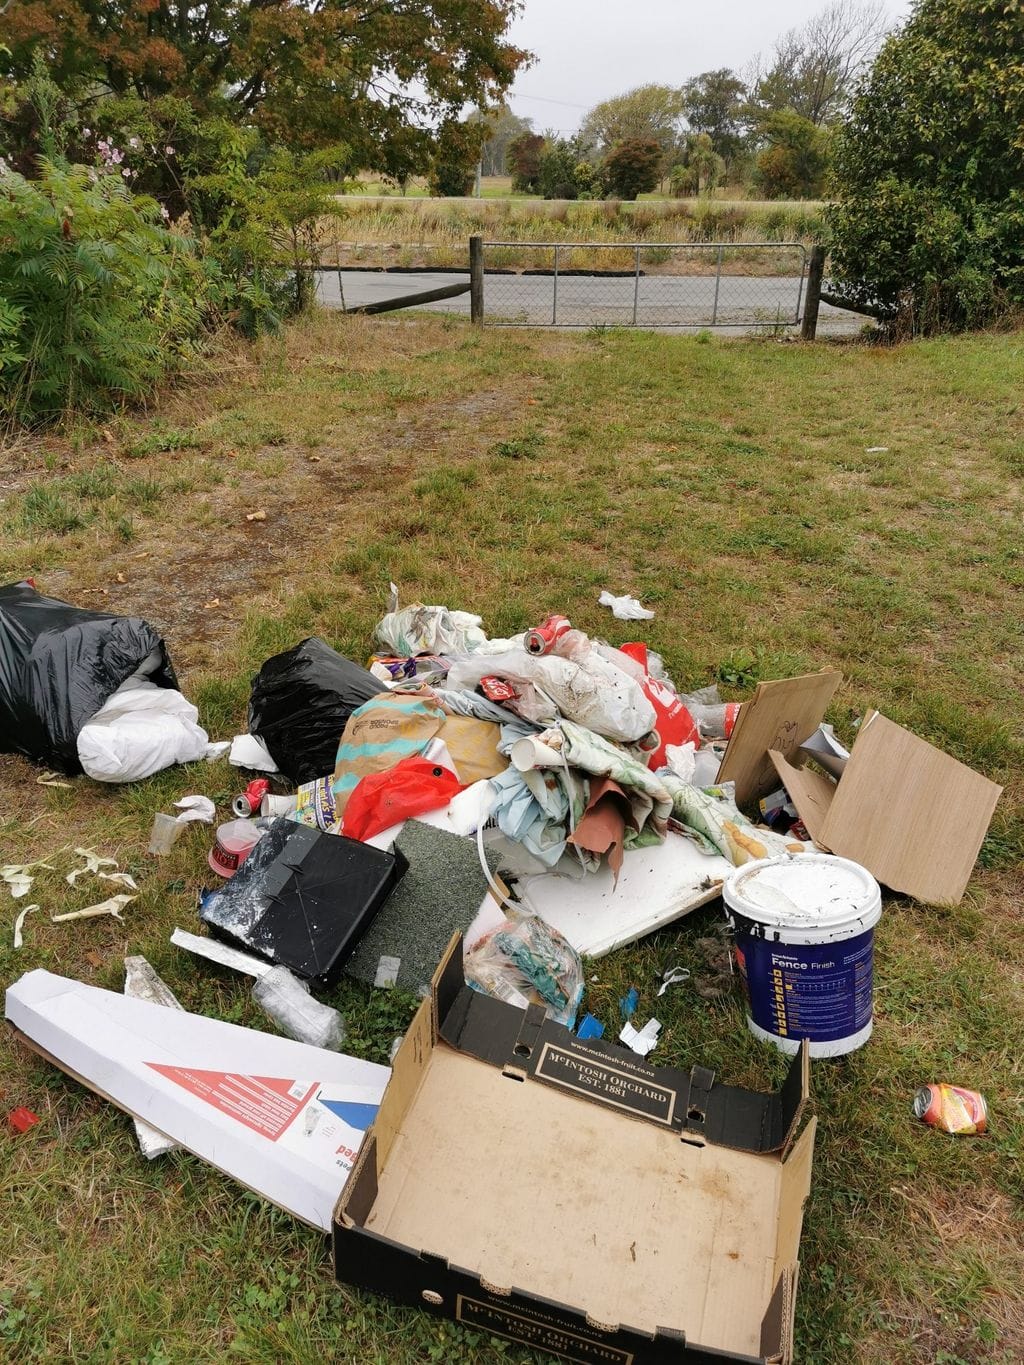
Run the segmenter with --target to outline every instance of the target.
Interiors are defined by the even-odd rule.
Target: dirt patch
[[[992,1362],[1001,1365],[1015,1365],[1024,1358],[1024,1224],[1009,1196],[985,1184],[955,1191],[918,1185],[893,1188],[904,1206],[907,1223],[904,1234],[909,1254],[928,1263],[930,1280],[960,1282],[965,1287],[965,1307],[956,1319],[948,1311],[940,1312],[937,1303],[901,1297],[879,1305],[890,1329],[883,1337],[865,1339],[857,1358],[865,1365],[893,1361],[891,1325],[900,1324],[907,1348],[898,1358],[907,1362]],[[978,1282],[978,1268],[984,1266],[984,1281]]]

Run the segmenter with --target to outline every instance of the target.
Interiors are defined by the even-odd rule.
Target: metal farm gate
[[[808,249],[798,242],[746,243],[617,243],[485,242],[471,241],[471,274],[475,286],[474,313],[479,309],[479,320],[490,325],[577,327],[790,327],[801,321],[809,259]]]

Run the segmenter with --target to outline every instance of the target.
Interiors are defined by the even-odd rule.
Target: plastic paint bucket
[[[238,819],[218,826],[215,843],[208,856],[208,861],[212,870],[222,877],[231,878],[262,836],[263,831],[250,819]]]
[[[801,1039],[808,1038],[811,1057],[833,1057],[851,1052],[868,1040],[872,1030],[873,932],[882,912],[879,885],[867,870],[852,861],[826,854],[799,854],[755,861],[738,868],[725,882],[723,893],[727,914],[735,933],[735,955],[749,995],[748,1026],[754,1035],[791,1054],[798,1051]]]

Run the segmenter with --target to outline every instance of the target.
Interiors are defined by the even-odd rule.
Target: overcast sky
[[[827,0],[731,0],[725,4],[708,0],[525,0],[525,11],[510,31],[512,40],[536,54],[537,63],[519,76],[508,99],[511,108],[522,117],[530,117],[538,130],[552,128],[567,134],[575,130],[585,111],[602,100],[648,82],[677,86],[695,74],[724,66],[741,70],[757,52],[770,48],[778,33],[799,25],[826,6]],[[906,15],[908,0],[885,0],[894,20]]]

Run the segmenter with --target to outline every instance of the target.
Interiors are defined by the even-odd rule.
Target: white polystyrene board
[[[6,1018],[59,1065],[133,1115],[256,1192],[315,1227],[329,1232],[333,1206],[383,1094],[390,1068],[254,1030],[130,998],[35,969],[6,990]]]
[[[548,873],[520,880],[519,889],[528,907],[565,936],[577,951],[595,957],[643,937],[720,895],[722,881],[734,871],[733,865],[721,855],[706,855],[690,839],[671,831],[661,845],[626,851],[616,887],[612,871],[605,865],[596,873],[578,881]]]

